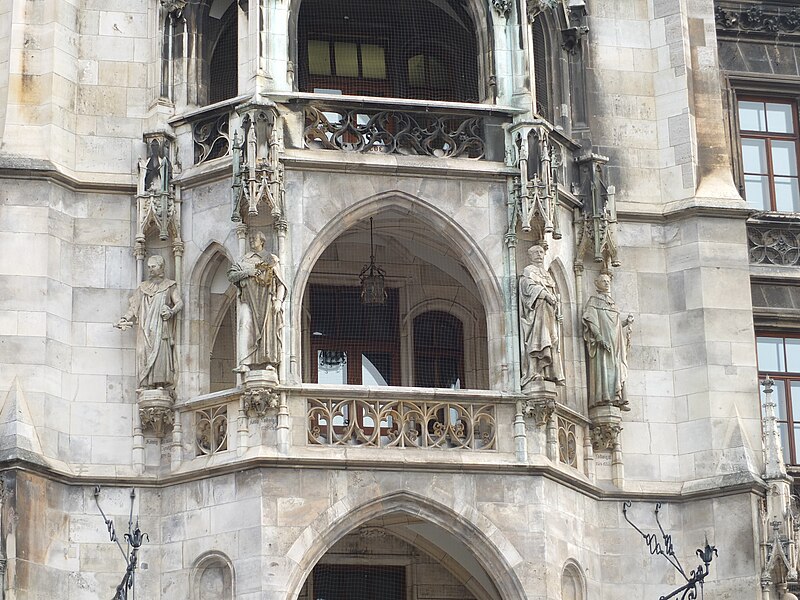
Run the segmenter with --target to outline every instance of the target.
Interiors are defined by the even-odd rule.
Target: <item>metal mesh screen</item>
[[[211,56],[210,69],[209,103],[219,102],[236,96],[238,91],[238,56],[237,52],[238,44],[237,22],[234,10],[232,17],[227,17],[218,37]]]
[[[328,0],[304,0],[300,9],[298,29],[298,56],[300,91],[355,95],[474,102],[478,102],[478,49],[475,26],[462,0],[343,0],[335,2]]]
[[[532,26],[533,47],[535,66],[534,77],[536,92],[537,113],[549,120],[552,120],[550,96],[550,84],[548,74],[548,62],[546,35],[544,25],[541,19],[537,19]]]
[[[405,566],[345,565],[317,565],[301,596],[305,600],[406,600]]]

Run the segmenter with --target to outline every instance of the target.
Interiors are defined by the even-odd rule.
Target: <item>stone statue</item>
[[[237,350],[237,371],[242,373],[256,369],[276,369],[281,362],[282,352],[283,306],[286,289],[278,257],[273,254],[263,256],[266,239],[263,233],[257,232],[249,237],[251,251],[245,254],[240,261],[231,267],[227,274],[228,278],[238,289]]]
[[[130,299],[128,310],[114,326],[122,330],[126,330],[134,325],[134,319],[138,325],[136,349],[139,389],[162,389],[174,386],[176,378],[175,315],[182,310],[183,304],[175,281],[165,278],[163,257],[155,255],[150,257],[147,262],[149,278],[140,284]]]
[[[627,351],[629,346],[630,328],[634,318],[630,315],[623,321],[620,317],[620,312],[610,294],[611,280],[609,275],[602,273],[595,280],[596,293],[587,300],[583,315],[583,335],[589,358],[589,408],[600,405],[614,405],[623,410],[629,410],[628,403],[625,397],[624,386],[627,375]]]
[[[522,362],[522,376],[521,383],[523,390],[533,381],[548,380],[564,385],[563,367],[560,346],[561,307],[554,281],[544,267],[545,248],[540,245],[533,245],[528,251],[530,264],[525,267],[519,283],[519,292]]]

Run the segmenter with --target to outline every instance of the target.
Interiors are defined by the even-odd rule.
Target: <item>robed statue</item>
[[[147,260],[148,279],[140,284],[129,300],[129,307],[127,311],[114,326],[122,330],[133,327],[135,322],[137,326],[136,352],[138,383],[138,389],[156,389],[173,387],[176,381],[176,367],[177,363],[175,339],[176,322],[175,315],[181,311],[183,305],[176,282],[165,277],[165,262],[162,256],[154,255]]]
[[[283,304],[286,293],[286,287],[278,257],[273,254],[264,255],[266,239],[262,232],[255,232],[249,239],[250,251],[228,270],[227,277],[238,288],[237,349],[237,371],[242,373],[257,369],[277,368],[280,364],[283,350],[282,337],[284,319],[283,312]]]
[[[610,294],[611,280],[609,275],[602,273],[595,280],[596,293],[587,300],[583,315],[583,335],[588,355],[589,379],[589,407],[601,405],[614,405],[623,410],[629,410],[624,388],[628,372],[627,353],[629,345],[630,327],[634,319],[630,314],[624,321],[620,317],[620,312]]]
[[[560,384],[564,384],[564,377],[560,343],[561,337],[561,312],[560,301],[553,279],[544,267],[545,248],[540,245],[534,245],[527,251],[531,263],[524,268],[519,284],[519,299],[521,346],[522,361],[521,368],[521,384],[523,391],[534,381],[550,381]]]

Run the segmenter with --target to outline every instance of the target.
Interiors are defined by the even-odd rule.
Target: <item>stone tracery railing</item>
[[[194,151],[194,164],[198,165],[206,161],[226,156],[231,153],[230,125],[231,114],[227,111],[192,122],[192,135]]]
[[[490,403],[426,400],[345,399],[341,400],[308,398],[307,403],[307,420],[308,442],[312,444],[346,445],[372,447],[427,448],[474,450],[497,450],[497,432],[495,406]]]
[[[310,106],[305,107],[304,143],[306,147],[355,152],[428,156],[440,158],[460,158],[483,159],[486,153],[483,117],[472,115],[423,112],[374,108],[351,108],[344,106]]]
[[[790,266],[796,266],[800,264],[800,223],[775,221],[777,222],[768,222],[748,223],[747,230],[749,258],[751,263],[765,265]]]

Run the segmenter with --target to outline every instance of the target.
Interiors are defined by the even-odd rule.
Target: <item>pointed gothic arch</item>
[[[504,362],[501,343],[492,341],[501,339],[505,328],[503,295],[498,281],[485,254],[478,244],[452,217],[423,199],[398,190],[390,190],[359,201],[329,221],[316,235],[297,266],[291,292],[291,321],[294,332],[303,332],[303,309],[305,297],[311,275],[317,262],[329,246],[352,228],[354,224],[388,213],[401,214],[436,233],[447,246],[451,257],[461,263],[485,314],[487,338],[488,382],[499,382],[502,377],[501,370]],[[303,336],[295,335],[292,341],[292,354],[296,362],[308,362],[299,360],[303,356]]]
[[[491,521],[474,509],[457,511],[452,507],[410,491],[402,490],[365,502],[343,515],[343,508],[348,505],[344,499],[324,512],[302,532],[286,554],[293,564],[287,586],[287,599],[296,600],[306,579],[314,567],[331,547],[348,533],[376,518],[393,514],[405,514],[434,525],[451,534],[470,552],[478,564],[488,575],[502,600],[524,600],[526,596],[516,571],[523,561],[522,557]]]

